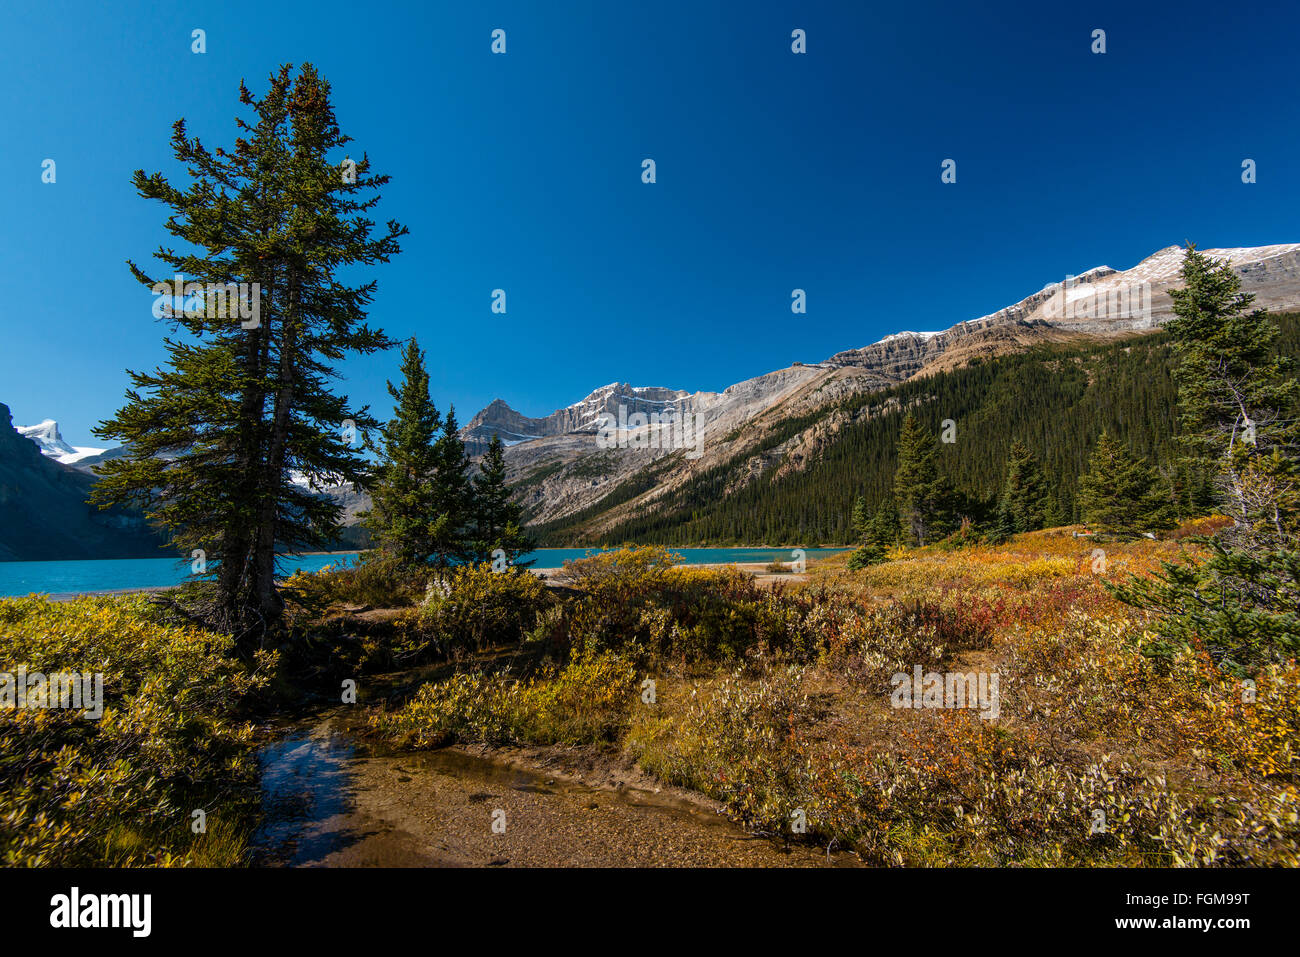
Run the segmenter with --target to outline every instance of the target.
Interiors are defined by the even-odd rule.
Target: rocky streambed
[[[429,752],[391,752],[351,730],[337,713],[292,727],[261,751],[264,820],[253,840],[255,863],[262,866],[519,867],[584,866],[613,867],[799,867],[852,866],[857,859],[805,846],[782,848],[729,822],[706,801],[682,792],[636,785],[609,773],[595,786],[569,771],[523,766],[533,758],[522,752],[501,756],[451,749]]]

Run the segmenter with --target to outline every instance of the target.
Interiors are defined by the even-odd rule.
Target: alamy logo
[[[81,894],[78,887],[73,886],[69,894],[56,894],[51,899],[50,925],[54,928],[130,928],[136,938],[147,937],[151,934],[151,894]]]
[[[1146,281],[1109,284],[1101,291],[1093,283],[1079,283],[1074,275],[1067,275],[1065,281],[1057,286],[1052,296],[1043,306],[1043,314],[1050,319],[1135,319],[1151,320],[1151,287]]]
[[[177,274],[171,282],[159,281],[150,288],[155,298],[152,313],[156,319],[173,318],[179,312],[186,317],[241,319],[241,328],[249,330],[260,327],[260,283],[213,283],[185,282],[182,274]],[[177,299],[182,303],[178,311],[175,304]]]
[[[23,666],[12,672],[0,672],[0,708],[13,709],[49,709],[54,708],[83,710],[87,718],[99,720],[103,713],[103,674],[56,673],[48,675],[40,672],[30,672]]]
[[[992,720],[999,718],[999,675],[995,672],[954,672],[940,673],[931,671],[923,674],[921,665],[916,665],[912,675],[900,672],[892,676],[891,704],[894,708],[935,709],[979,709],[981,719]]]
[[[636,412],[629,414],[626,405],[620,405],[617,418],[611,413],[602,413],[598,418],[596,446],[601,449],[688,449],[686,459],[697,459],[703,454],[704,418],[703,413],[683,414],[673,410],[652,413]]]

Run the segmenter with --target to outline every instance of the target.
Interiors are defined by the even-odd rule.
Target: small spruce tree
[[[441,432],[434,445],[435,472],[432,490],[431,560],[436,567],[445,568],[455,562],[473,558],[474,552],[472,537],[474,526],[474,487],[469,476],[469,462],[452,405],[444,418]]]
[[[381,430],[382,457],[368,485],[373,507],[363,518],[381,554],[402,566],[419,567],[428,564],[436,549],[432,526],[436,517],[433,480],[437,472],[438,462],[435,444],[443,420],[430,397],[424,354],[413,337],[405,346],[401,370],[403,377],[400,387],[388,382],[388,391],[396,403],[393,417]]]
[[[1036,530],[1045,527],[1050,505],[1050,498],[1045,478],[1037,460],[1022,442],[1016,441],[1012,446],[999,506],[998,521],[998,531],[1007,536]]]
[[[1131,536],[1144,532],[1173,526],[1173,510],[1169,492],[1156,470],[1132,454],[1126,445],[1103,432],[1090,458],[1088,473],[1080,478],[1078,500],[1085,524],[1098,531],[1119,536]]]
[[[896,508],[892,500],[887,501],[873,512],[868,511],[864,498],[860,497],[855,502],[853,517],[854,528],[860,545],[849,557],[848,569],[855,570],[887,560],[887,550],[898,542],[899,522]]]
[[[909,414],[904,421],[897,444],[897,467],[894,478],[894,497],[907,542],[921,546],[942,534],[947,524],[951,495],[947,482],[940,473],[935,439]]]
[[[1184,257],[1182,290],[1172,291],[1175,316],[1165,324],[1174,342],[1180,421],[1191,495],[1204,495],[1204,474],[1214,475],[1215,502],[1233,521],[1232,526],[1216,537],[1200,540],[1210,551],[1204,562],[1163,563],[1163,573],[1147,578],[1132,578],[1112,590],[1125,602],[1160,613],[1156,626],[1167,642],[1156,653],[1187,646],[1203,647],[1222,670],[1240,675],[1252,673],[1261,665],[1294,656],[1300,648],[1300,551],[1296,543],[1300,522],[1300,465],[1296,455],[1300,389],[1289,362],[1272,350],[1279,331],[1261,311],[1248,311],[1254,297],[1240,292],[1241,279],[1226,262],[1214,261],[1189,246]]]
[[[474,519],[475,525],[473,550],[476,561],[490,561],[496,548],[503,550],[508,561],[513,564],[519,556],[533,550],[536,544],[522,529],[522,506],[511,500],[507,482],[502,440],[495,433],[479,465],[479,473],[474,480]]]

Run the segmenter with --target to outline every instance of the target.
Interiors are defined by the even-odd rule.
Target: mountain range
[[[996,312],[931,332],[897,332],[867,346],[849,349],[817,362],[796,362],[713,393],[611,382],[569,406],[540,417],[525,416],[498,398],[470,419],[460,433],[471,455],[481,454],[494,434],[504,440],[507,476],[530,524],[543,530],[560,527],[591,541],[635,516],[651,513],[702,475],[725,468],[725,479],[714,494],[729,497],[762,476],[778,477],[801,472],[824,451],[851,416],[836,410],[850,397],[882,392],[930,375],[1045,346],[1097,343],[1154,332],[1173,311],[1169,289],[1178,287],[1183,248],[1170,245],[1122,272],[1102,265],[1049,285]],[[16,429],[0,420],[0,504],[66,499],[59,514],[76,529],[77,547],[36,544],[35,532],[0,530],[0,559],[70,551],[87,554],[108,544],[86,531],[87,513],[70,503],[90,481],[93,464],[123,453],[123,449],[74,448],[64,441],[54,420]],[[1229,262],[1259,307],[1275,313],[1300,308],[1300,243],[1202,251]],[[364,543],[356,515],[368,505],[365,496],[340,487],[322,491],[344,503],[351,545]],[[140,528],[119,513],[125,550],[141,548]],[[31,528],[51,524],[53,512],[19,506]],[[688,443],[673,440],[673,422],[700,426]]]
[[[0,403],[0,561],[164,557],[168,553],[158,550],[162,540],[149,529],[139,513],[118,509],[102,511],[86,502],[95,479],[90,473],[62,463],[59,458],[78,455],[80,450],[62,451],[57,429],[42,430],[36,439],[13,428],[10,408]]]
[[[921,377],[1043,345],[1097,342],[1155,331],[1173,312],[1169,289],[1179,287],[1183,249],[1170,245],[1123,272],[1103,265],[1054,283],[995,313],[958,323],[940,332],[897,332],[865,347],[846,350],[814,363],[797,362],[714,393],[612,383],[599,388],[572,405],[540,418],[525,417],[499,398],[473,417],[461,432],[471,451],[480,452],[495,432],[505,441],[508,475],[532,525],[568,524],[581,514],[585,533],[596,537],[632,513],[655,509],[657,502],[699,475],[728,462],[734,473],[721,494],[728,495],[761,475],[798,471],[807,465],[841,422],[812,414],[851,396],[877,392]],[[1208,256],[1229,261],[1258,307],[1274,312],[1300,308],[1300,243],[1269,246],[1202,250]],[[651,423],[617,434],[616,448],[600,448],[601,417],[669,411],[681,417],[702,416],[704,436],[701,456],[689,457],[682,448],[634,447],[655,432]],[[789,422],[807,418],[807,428],[791,430]],[[778,425],[783,438],[774,444],[769,440]]]

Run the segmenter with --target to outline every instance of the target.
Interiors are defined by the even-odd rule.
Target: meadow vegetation
[[[1090,419],[1088,470],[1073,484],[1051,481],[1037,454],[1013,435],[1024,420],[992,419],[1010,454],[941,463],[947,442],[911,410],[899,423],[892,483],[858,499],[851,518],[857,550],[766,583],[737,569],[684,568],[665,547],[629,547],[571,562],[548,583],[516,564],[533,547],[506,485],[502,443],[494,441],[472,480],[454,413],[434,408],[419,345],[409,342],[379,465],[369,476],[376,550],[356,565],[273,581],[274,554],[257,538],[256,575],[244,582],[238,551],[221,564],[217,582],[158,599],[0,600],[6,667],[104,674],[105,712],[95,721],[71,709],[0,708],[0,857],[9,864],[229,864],[243,862],[256,777],[249,709],[323,702],[345,680],[397,671],[419,686],[361,698],[371,732],[406,748],[519,744],[587,749],[716,800],[734,820],[760,835],[851,850],[868,864],[929,866],[1300,865],[1300,668],[1300,552],[1300,384],[1276,344],[1281,332],[1251,306],[1232,269],[1188,249],[1169,332],[1179,425],[1159,468]],[[242,505],[175,539],[187,545],[246,533]],[[122,494],[189,466],[137,460],[114,470]],[[952,480],[974,464],[1001,489],[979,501]],[[620,502],[644,490],[635,479],[608,497]],[[306,542],[322,531],[296,527],[289,536]],[[190,828],[195,810],[206,811],[206,832]]]
[[[1070,527],[1017,535],[1003,543],[892,549],[884,562],[850,570],[848,554],[815,563],[808,574],[765,584],[739,570],[684,568],[662,547],[629,548],[572,562],[550,587],[530,573],[467,564],[414,580],[380,564],[297,575],[285,587],[302,662],[316,649],[341,674],[432,666],[434,677],[397,701],[365,701],[372,732],[403,748],[436,748],[454,744],[563,746],[634,763],[659,780],[715,798],[733,819],[759,835],[850,850],[875,865],[1300,865],[1296,743],[1300,740],[1300,670],[1285,658],[1258,665],[1248,678],[1224,672],[1197,642],[1171,643],[1146,612],[1120,601],[1106,584],[1159,572],[1162,563],[1198,561],[1222,519],[1205,519],[1154,539],[1099,544]],[[248,712],[286,672],[285,655],[269,650],[241,662],[230,638],[167,620],[165,608],[136,597],[53,603],[35,597],[0,601],[0,625],[14,640],[14,660],[31,670],[104,672],[106,709],[100,722],[63,710],[0,710],[0,852],[9,864],[238,864],[255,819],[256,771]],[[893,675],[927,671],[996,673],[1000,679],[996,718],[969,708],[897,708],[890,703]],[[388,594],[404,602],[368,624],[356,613]],[[191,832],[192,810],[206,810],[207,833]],[[354,634],[356,655],[340,658],[342,632]]]
[[[103,713],[97,720],[71,708],[0,707],[0,859],[6,866],[231,866],[245,862],[248,837],[256,823],[257,769],[253,754],[253,728],[245,718],[246,709],[265,687],[276,664],[274,653],[261,652],[248,664],[233,657],[234,639],[201,629],[165,623],[145,598],[85,598],[61,604],[33,596],[0,601],[0,632],[5,638],[5,669],[30,673],[103,674]],[[204,811],[203,828],[196,833],[194,811]]]
[[[715,797],[743,826],[780,840],[811,840],[855,851],[868,863],[902,865],[1267,865],[1300,863],[1295,744],[1300,738],[1300,673],[1291,661],[1262,665],[1250,680],[1223,674],[1195,643],[1173,648],[1150,627],[1146,613],[1119,602],[1104,585],[1122,576],[1151,574],[1163,561],[1192,559],[1203,546],[1191,534],[1222,524],[1211,519],[1162,539],[1107,544],[1105,568],[1098,565],[1092,542],[1060,529],[1021,535],[1002,545],[901,550],[886,564],[850,572],[843,557],[816,565],[810,581],[763,587],[738,571],[675,568],[665,549],[628,549],[574,562],[565,576],[571,594],[541,615],[521,643],[537,652],[491,668],[468,667],[425,686],[404,706],[374,712],[374,729],[409,747],[435,747],[457,742],[583,745],[627,756],[664,781]],[[1001,675],[999,716],[987,721],[971,710],[891,708],[890,677],[919,665],[928,670],[993,671]]]

